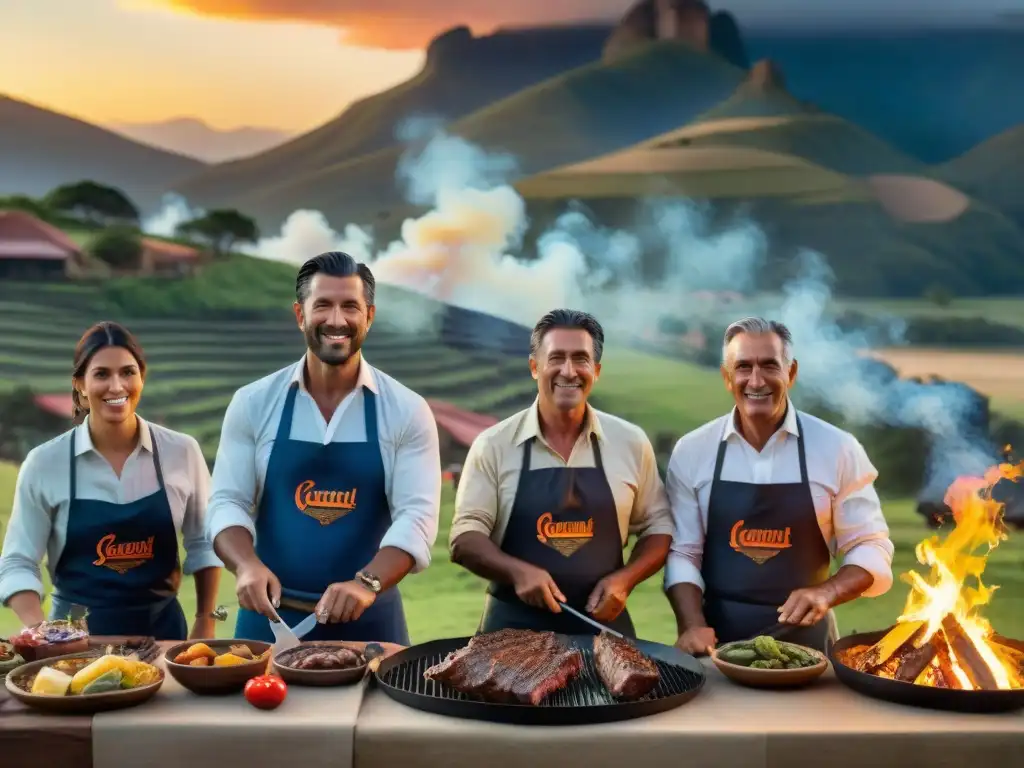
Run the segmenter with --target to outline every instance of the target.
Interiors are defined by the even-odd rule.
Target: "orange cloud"
[[[539,25],[575,21],[614,20],[630,7],[636,0],[513,0],[506,2],[490,0],[159,0],[162,5],[181,11],[227,19],[308,23],[339,28],[346,44],[400,50],[424,47],[440,32],[457,25],[467,25],[477,33],[487,33],[499,26]]]

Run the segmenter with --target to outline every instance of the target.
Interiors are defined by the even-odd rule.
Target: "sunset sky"
[[[463,22],[481,34],[503,25],[537,24],[586,19],[617,19],[634,0],[263,0],[0,0],[0,92],[101,124],[154,121],[192,115],[222,129],[251,124],[297,131],[308,129],[336,115],[346,104],[407,79],[423,65],[423,48],[435,34]],[[734,12],[743,24],[766,22],[765,7],[770,6],[773,20],[860,15],[884,16],[897,4],[903,13],[935,17],[964,11],[965,0],[828,0],[730,0],[711,4]],[[970,0],[970,13],[988,13],[1011,6],[1011,0]]]

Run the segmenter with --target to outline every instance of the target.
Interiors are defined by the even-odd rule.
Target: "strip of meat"
[[[481,697],[486,701],[538,705],[550,694],[562,688],[584,669],[584,660],[580,652],[563,644],[554,633],[523,630],[503,630],[475,637],[465,646],[451,653],[442,661],[424,672],[424,678],[444,683],[464,693]]]
[[[594,650],[595,664],[598,674],[606,688],[616,699],[633,700],[645,697],[660,681],[660,674],[656,664],[632,644],[623,639],[603,631],[594,640]]]

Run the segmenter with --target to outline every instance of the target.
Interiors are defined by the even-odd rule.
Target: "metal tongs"
[[[598,629],[619,638],[626,640],[648,656],[671,665],[685,668],[703,676],[705,672],[701,664],[694,656],[685,653],[676,647],[650,641],[626,637],[621,633],[608,627],[589,616],[571,607],[565,603],[559,602],[559,606],[565,611]]]

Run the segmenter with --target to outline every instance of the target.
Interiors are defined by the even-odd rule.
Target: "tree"
[[[137,229],[126,226],[115,226],[105,230],[96,237],[90,244],[88,249],[91,255],[99,259],[116,269],[133,269],[139,267],[143,251],[143,245]]]
[[[247,242],[254,244],[258,241],[260,236],[258,228],[253,219],[233,209],[212,210],[202,216],[183,223],[177,227],[177,235],[192,240],[201,240],[217,255],[227,254],[239,243]]]
[[[57,187],[46,196],[45,203],[53,211],[82,218],[96,225],[105,225],[119,223],[138,223],[140,219],[140,212],[126,195],[118,189],[87,180]]]
[[[20,194],[4,197],[0,197],[0,209],[15,210],[23,211],[45,221],[51,217],[52,213],[43,202],[29,196]]]

